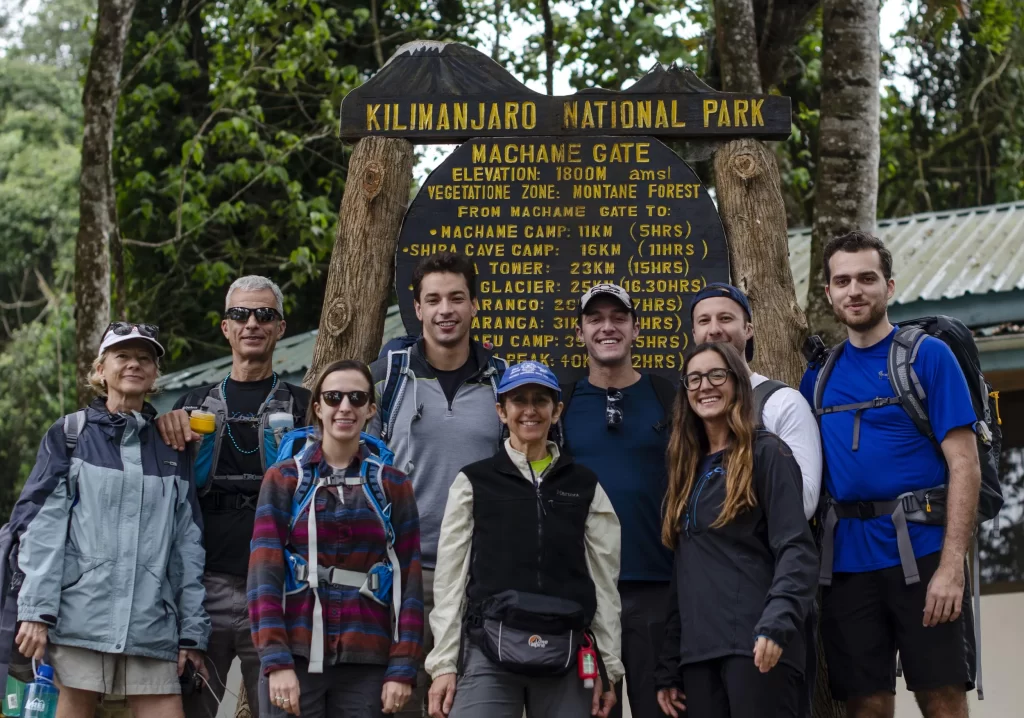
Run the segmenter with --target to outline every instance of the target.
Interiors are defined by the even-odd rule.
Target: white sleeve
[[[786,387],[778,390],[769,397],[764,407],[764,420],[765,428],[780,437],[790,448],[799,466],[802,477],[804,513],[809,521],[818,508],[822,478],[822,454],[819,428],[810,406],[801,394],[794,389]]]
[[[463,619],[465,608],[474,524],[473,517],[473,494],[472,485],[464,473],[459,474],[450,488],[440,534],[433,586],[434,607],[429,616],[430,627],[434,638],[434,647],[426,658],[425,669],[432,679],[442,675],[457,672]]]
[[[621,605],[617,585],[620,567],[621,531],[619,521],[610,500],[600,485],[597,485],[586,523],[585,545],[586,549],[586,563],[596,590],[596,610],[591,627],[606,668],[610,682],[617,683],[625,673],[621,658]]]

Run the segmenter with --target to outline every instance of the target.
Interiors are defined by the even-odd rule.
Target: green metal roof
[[[221,381],[229,372],[231,363],[231,354],[226,356],[163,376],[159,383],[162,393],[176,395],[196,387]],[[307,370],[312,357],[318,329],[301,334],[284,338],[278,342],[274,356],[274,370],[280,375],[286,378],[304,375]],[[384,326],[382,344],[406,333],[401,320],[397,305],[388,308]]]

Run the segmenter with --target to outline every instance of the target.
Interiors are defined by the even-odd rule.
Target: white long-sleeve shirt
[[[430,625],[434,638],[434,647],[426,659],[426,671],[434,678],[457,671],[470,565],[474,522],[472,485],[464,473],[459,473],[450,490],[441,528],[433,587],[435,606],[430,615]],[[618,682],[625,673],[621,658],[621,605],[617,587],[620,556],[620,524],[610,501],[601,487],[597,484],[585,526],[586,563],[596,590],[596,610],[591,626],[611,683]],[[505,447],[524,480],[533,483],[526,455],[514,449],[507,440]],[[558,462],[559,452],[557,445],[549,441],[548,449],[552,456],[551,466]],[[538,479],[544,481],[547,469]]]

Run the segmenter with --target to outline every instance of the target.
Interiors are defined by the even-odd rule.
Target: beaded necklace
[[[233,434],[230,422],[226,422],[227,434],[236,451],[244,455],[250,455],[259,451],[259,437],[257,437],[257,444],[256,448],[249,450],[245,450],[241,449]],[[273,381],[267,399],[263,402],[264,406],[273,397],[278,381],[278,375],[274,372],[272,373]],[[229,376],[225,376],[220,391],[226,405],[227,403],[227,396],[226,387]],[[264,408],[261,406],[260,411]]]

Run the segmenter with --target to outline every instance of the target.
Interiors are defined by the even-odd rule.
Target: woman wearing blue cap
[[[436,718],[521,718],[524,709],[528,718],[606,716],[616,701],[612,685],[624,675],[620,655],[619,600],[616,585],[619,569],[620,529],[614,510],[593,472],[577,464],[547,438],[562,409],[558,380],[549,368],[538,362],[523,362],[507,369],[498,388],[497,413],[511,435],[494,457],[466,466],[452,484],[442,525],[434,584],[436,607],[429,620],[436,643],[425,664],[434,682],[429,693],[430,715]]]

